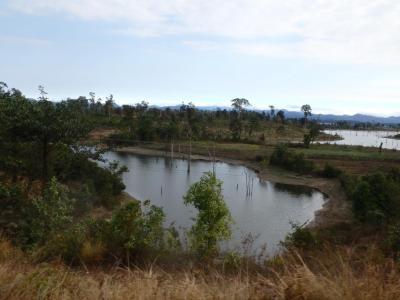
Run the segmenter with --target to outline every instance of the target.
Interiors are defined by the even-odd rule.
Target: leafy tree
[[[233,109],[238,110],[236,111],[243,112],[245,108],[251,105],[249,101],[247,99],[243,98],[236,98],[232,100],[231,101]]]
[[[238,112],[234,111],[230,113],[231,114],[229,126],[230,130],[231,131],[233,140],[240,140],[243,127],[242,121],[240,117],[239,116]]]
[[[110,94],[110,96],[106,98],[105,106],[105,110],[108,116],[109,121],[111,120],[111,116],[113,109],[113,108],[115,104],[114,98],[112,94]]]
[[[270,117],[273,118],[274,118],[275,114],[275,109],[274,105],[270,105],[269,108],[270,106]]]
[[[279,110],[276,115],[277,120],[278,120],[282,123],[286,122],[285,121],[285,112],[283,110]]]
[[[249,119],[247,129],[248,127],[248,135],[251,137],[254,131],[260,128],[260,122],[258,116],[255,114],[251,114],[250,118]]]
[[[310,105],[306,104],[304,105],[302,105],[301,109],[302,113],[303,111],[305,124],[307,124],[308,117],[312,115],[312,109]]]
[[[195,223],[192,227],[189,233],[190,237],[191,245],[196,252],[202,256],[207,256],[216,254],[218,251],[218,241],[229,239],[231,236],[231,229],[230,227],[233,221],[227,206],[223,199],[222,190],[222,182],[216,178],[215,174],[208,172],[201,177],[200,181],[192,185],[184,197],[184,201],[185,205],[193,205],[199,212],[195,218]]]
[[[309,147],[315,140],[318,136],[320,132],[320,127],[317,123],[313,123],[313,124],[310,129],[309,133],[307,133],[304,135],[303,142],[306,147]]]

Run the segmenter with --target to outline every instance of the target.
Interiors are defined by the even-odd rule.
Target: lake
[[[400,140],[392,139],[386,137],[390,136],[395,135],[400,133],[397,131],[367,131],[345,130],[324,130],[325,133],[334,135],[337,134],[343,138],[342,140],[333,141],[329,141],[325,143],[344,145],[354,145],[372,147],[379,147],[381,143],[383,143],[382,147],[386,149],[393,149],[400,150]]]
[[[223,195],[235,222],[233,226],[233,236],[231,240],[223,243],[223,249],[238,250],[243,251],[241,242],[250,233],[252,237],[257,237],[252,245],[255,250],[266,244],[268,253],[275,253],[279,248],[279,243],[291,230],[290,221],[301,224],[313,220],[315,211],[322,208],[325,198],[323,194],[313,189],[305,187],[272,183],[260,179],[255,172],[243,166],[217,162],[215,168],[217,177],[223,181]],[[189,228],[193,222],[191,218],[197,213],[193,207],[186,207],[183,203],[183,196],[187,191],[190,185],[199,180],[203,173],[213,169],[212,162],[196,160],[191,162],[191,173],[187,172],[187,160],[155,157],[113,152],[107,152],[104,157],[110,161],[117,160],[128,167],[130,171],[123,175],[123,180],[126,186],[126,192],[140,200],[150,199],[153,204],[163,207],[166,217],[166,225],[173,223],[180,228],[180,232]],[[253,183],[252,196],[246,196],[246,174]]]

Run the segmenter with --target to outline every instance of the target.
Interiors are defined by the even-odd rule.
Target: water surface
[[[324,130],[325,133],[334,135],[337,134],[343,138],[342,140],[332,141],[326,142],[331,144],[348,145],[352,145],[372,147],[380,147],[381,143],[383,148],[388,149],[393,149],[400,150],[400,140],[388,138],[388,136],[392,136],[400,133],[397,131],[374,131],[340,130]]]
[[[307,187],[276,184],[258,179],[256,173],[246,167],[218,162],[215,167],[217,177],[223,181],[223,195],[235,222],[233,229],[233,239],[223,244],[225,248],[240,250],[242,246],[241,242],[248,233],[254,237],[258,236],[254,243],[254,249],[266,244],[269,253],[276,252],[279,243],[291,229],[290,221],[302,224],[313,219],[315,211],[321,209],[324,202],[324,194]],[[190,185],[199,180],[203,173],[212,170],[212,162],[202,161],[191,161],[191,173],[187,173],[187,160],[164,158],[110,152],[104,156],[110,160],[117,160],[128,167],[130,171],[123,175],[123,180],[126,186],[126,191],[134,197],[140,200],[150,199],[153,204],[163,207],[166,217],[167,225],[173,222],[181,228],[189,228],[193,222],[191,218],[197,213],[193,207],[188,207],[183,204],[183,197]],[[246,196],[246,174],[253,183],[252,197]]]

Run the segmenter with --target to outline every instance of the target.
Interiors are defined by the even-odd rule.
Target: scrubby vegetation
[[[311,107],[303,106],[304,119],[287,121],[283,112],[253,112],[245,109],[250,103],[245,99],[232,99],[232,110],[199,111],[191,104],[174,109],[150,108],[146,102],[131,106],[116,107],[111,96],[103,103],[92,94],[90,98],[70,99],[56,103],[49,101],[43,88],[39,100],[26,99],[21,92],[0,84],[0,299],[66,299],[70,298],[93,299],[209,298],[292,299],[400,299],[399,273],[400,229],[400,171],[392,166],[400,161],[397,153],[386,151],[379,153],[373,149],[330,145],[316,145],[312,143],[319,134],[319,127],[310,119]],[[187,236],[180,236],[174,226],[166,227],[164,212],[149,201],[141,202],[124,196],[121,176],[127,169],[116,162],[106,162],[101,157],[107,146],[132,145],[139,141],[154,142],[153,148],[165,150],[165,145],[184,142],[199,154],[210,153],[209,142],[213,143],[213,151],[247,160],[260,170],[282,169],[331,182],[340,182],[354,218],[326,227],[313,227],[293,223],[293,231],[282,243],[282,253],[273,257],[253,257],[234,252],[222,253],[218,242],[229,238],[234,223],[222,196],[221,183],[213,173],[206,173],[188,191],[182,201],[198,210]],[[364,168],[365,161],[377,164],[379,171],[355,171],[338,162],[356,162]],[[88,139],[89,133],[98,128],[108,128],[112,134],[100,140]],[[278,135],[297,142],[276,145]]]
[[[272,154],[270,158],[270,164],[273,165],[280,166],[289,170],[294,171],[301,173],[309,173],[313,171],[315,167],[311,161],[305,159],[304,153],[296,153],[292,151],[285,145],[279,145]]]

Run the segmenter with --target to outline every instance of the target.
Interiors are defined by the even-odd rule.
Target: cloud
[[[318,0],[314,1],[306,0],[170,0],[16,0],[9,0],[9,6],[21,12],[43,15],[57,13],[91,21],[95,20],[114,23],[121,28],[118,32],[144,37],[149,36],[163,36],[168,35],[185,36],[184,43],[192,47],[199,46],[204,51],[207,37],[215,44],[240,53],[273,57],[313,59],[329,62],[388,64],[400,64],[400,0]],[[188,41],[188,34],[193,41]]]
[[[6,44],[22,45],[33,46],[46,46],[51,44],[51,42],[47,40],[43,39],[26,37],[16,36],[8,36],[0,35],[0,42]]]

